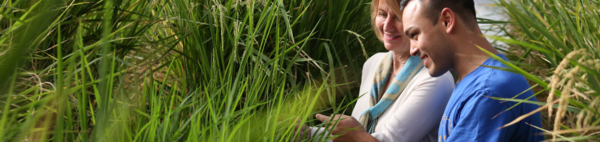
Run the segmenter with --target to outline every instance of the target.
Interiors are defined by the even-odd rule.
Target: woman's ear
[[[446,32],[446,33],[450,33],[453,31],[454,27],[456,24],[456,20],[455,13],[449,8],[444,8],[441,12],[438,20],[439,20],[440,23],[444,28]]]

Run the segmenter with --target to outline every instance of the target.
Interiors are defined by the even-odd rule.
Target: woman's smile
[[[384,34],[384,36],[386,39],[387,40],[394,40],[399,38],[400,37],[402,36],[400,35],[396,35]]]

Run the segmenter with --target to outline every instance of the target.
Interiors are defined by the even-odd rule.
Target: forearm
[[[364,133],[358,134],[360,135],[358,139],[354,141],[359,142],[379,142],[379,140],[374,137],[370,134],[366,132],[362,132]]]
[[[354,142],[379,142],[379,140],[374,137],[370,134],[365,131],[358,131],[352,130],[356,132],[354,132],[348,133],[343,136],[339,136],[334,139],[334,141],[345,142],[345,141]],[[327,139],[328,136],[324,136],[325,134],[329,134],[329,131],[325,130],[327,129],[323,127],[310,127],[311,135],[311,137],[316,138],[316,139],[321,141]],[[344,137],[346,136],[352,136],[350,137]],[[332,141],[328,141],[326,142],[330,142]]]
[[[333,139],[334,142],[379,142],[379,140],[372,136],[372,135],[365,131],[355,130],[353,130]]]

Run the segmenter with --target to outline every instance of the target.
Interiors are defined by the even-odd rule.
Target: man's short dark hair
[[[470,20],[476,20],[476,13],[474,4],[474,0],[401,0],[400,5],[400,10],[404,10],[407,4],[411,1],[417,1],[421,2],[425,4],[424,9],[425,16],[431,20],[433,24],[437,24],[437,20],[439,17],[442,10],[447,7],[453,11],[464,20],[467,24],[471,24]]]

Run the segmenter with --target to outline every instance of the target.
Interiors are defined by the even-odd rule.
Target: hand
[[[353,141],[368,142],[374,142],[379,141],[376,139],[367,132],[366,131],[362,125],[354,118],[350,116],[344,115],[339,114],[335,116],[331,120],[329,116],[318,114],[315,117],[320,121],[324,122],[325,123],[330,122],[330,120],[334,122],[339,120],[334,128],[332,132],[333,135],[339,135],[339,137],[333,139],[333,141],[340,141],[349,142]],[[327,126],[330,127],[332,126]]]
[[[311,135],[311,131],[309,127],[308,126],[301,123],[302,122],[301,119],[298,118],[294,127],[293,133],[295,134],[293,141],[302,141],[304,137],[305,138],[309,138],[310,140]]]

